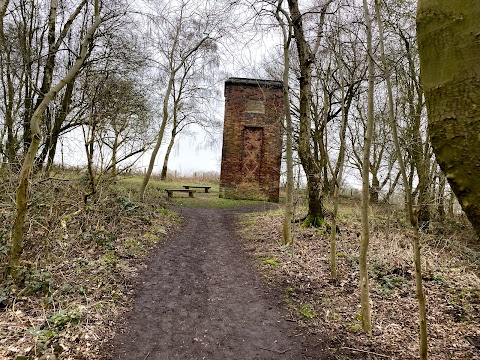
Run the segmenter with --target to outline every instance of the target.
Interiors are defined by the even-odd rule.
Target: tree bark
[[[363,0],[363,4],[365,19],[367,40],[368,74],[368,99],[367,122],[363,153],[362,168],[362,199],[361,214],[362,230],[359,265],[360,269],[361,310],[363,330],[369,334],[372,334],[371,311],[369,289],[368,260],[367,262],[370,235],[369,230],[369,220],[368,216],[369,208],[369,185],[370,163],[370,153],[374,123],[374,67],[372,45],[372,24],[367,2]]]
[[[281,28],[283,36],[283,95],[285,118],[286,154],[286,196],[285,209],[283,223],[283,244],[293,244],[292,230],[293,210],[293,190],[294,186],[293,165],[293,130],[291,114],[289,87],[290,55],[289,51],[292,38],[292,28],[291,24],[288,20],[288,15],[282,7],[283,0],[279,0],[275,12],[275,16]],[[287,19],[287,23],[284,21],[282,15]]]
[[[161,179],[162,181],[166,180],[167,173],[168,169],[168,163],[171,152],[172,149],[175,142],[177,127],[175,123],[174,125],[171,133],[171,137],[165,154],[161,175]]]
[[[446,179],[444,175],[443,174],[439,174],[439,187],[437,197],[438,201],[438,205],[437,210],[439,218],[441,221],[445,220],[446,213],[445,210],[445,191]]]
[[[421,76],[426,98],[430,137],[436,158],[450,185],[478,236],[480,237],[480,158],[480,76],[480,48],[478,20],[480,16],[480,7],[477,0],[419,0],[417,16],[417,32],[420,56]]]
[[[322,224],[324,218],[323,199],[322,167],[316,160],[311,150],[311,102],[312,94],[311,85],[312,71],[311,67],[315,57],[323,31],[323,25],[326,12],[331,1],[329,1],[322,7],[320,17],[320,22],[315,46],[312,50],[304,34],[302,15],[299,10],[298,1],[294,0],[288,0],[291,21],[296,42],[300,66],[300,76],[299,115],[300,119],[298,145],[298,151],[302,166],[307,176],[308,208],[308,214],[302,226],[308,226],[312,225],[317,226]]]

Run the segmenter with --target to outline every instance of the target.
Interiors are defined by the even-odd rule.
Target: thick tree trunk
[[[373,204],[378,204],[379,199],[380,183],[378,176],[376,172],[372,172],[372,184],[370,188],[369,187],[370,197],[370,203]]]
[[[480,83],[480,55],[479,28],[480,8],[478,0],[418,0],[417,31],[419,47],[422,83],[425,91],[429,124],[429,133],[436,158],[450,185],[477,234],[480,238],[480,164]]]
[[[302,166],[307,176],[308,206],[308,214],[303,224],[304,226],[317,225],[321,225],[324,219],[323,204],[323,198],[322,167],[315,159],[310,147],[311,139],[311,100],[312,96],[311,89],[311,83],[312,71],[311,66],[316,54],[316,49],[312,50],[305,36],[303,26],[302,15],[299,10],[298,1],[292,0],[288,0],[291,20],[296,41],[297,50],[300,64],[300,76],[299,80],[300,84],[299,114],[300,118],[298,147],[298,151]],[[325,13],[330,2],[329,0],[322,8],[319,29],[317,36],[317,43],[314,47],[317,48],[319,39],[321,36]]]

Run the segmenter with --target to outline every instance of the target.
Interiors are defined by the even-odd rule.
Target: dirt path
[[[240,241],[234,231],[234,214],[240,210],[220,209],[203,209],[181,208],[181,212],[185,219],[184,225],[153,253],[146,270],[141,273],[135,288],[134,307],[124,316],[125,330],[114,338],[105,348],[106,358],[128,360],[183,359],[334,359],[317,339],[303,335],[293,322],[286,320],[278,302],[279,297],[265,289],[250,261],[241,248]]]

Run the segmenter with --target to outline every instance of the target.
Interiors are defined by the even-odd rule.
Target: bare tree
[[[191,125],[196,124],[208,133],[211,129],[219,126],[215,119],[208,116],[207,111],[209,107],[209,102],[213,101],[216,92],[212,90],[215,86],[213,83],[215,79],[214,71],[216,70],[218,64],[217,59],[216,46],[211,49],[204,49],[204,51],[198,51],[186,60],[179,72],[173,84],[171,95],[172,96],[169,114],[171,119],[171,134],[165,155],[161,175],[161,180],[165,180],[167,175],[168,163],[171,152],[178,135],[188,129]]]
[[[372,37],[372,23],[370,13],[367,2],[367,0],[363,0],[363,4],[365,19],[367,42],[368,80],[368,101],[367,122],[364,145],[362,168],[362,209],[361,214],[362,230],[359,265],[360,269],[361,310],[363,331],[372,334],[371,312],[369,290],[369,282],[367,262],[369,242],[370,238],[368,213],[369,211],[369,190],[370,158],[370,150],[374,125],[374,67]]]
[[[33,168],[35,157],[41,142],[41,123],[44,113],[50,102],[61,89],[73,79],[83,63],[87,54],[89,45],[97,29],[100,25],[102,21],[100,15],[99,0],[95,0],[93,22],[87,31],[81,45],[80,51],[75,62],[63,78],[58,81],[54,86],[49,87],[42,100],[38,105],[35,110],[30,121],[30,127],[32,135],[30,144],[21,169],[16,196],[16,217],[11,232],[11,237],[12,247],[10,255],[10,266],[14,273],[20,262],[20,257],[23,250],[24,226],[28,208],[29,179]],[[52,0],[51,6],[56,9],[56,1]],[[53,41],[52,37],[49,41]]]
[[[312,137],[311,133],[312,117],[311,109],[312,101],[312,65],[315,60],[323,33],[323,27],[325,22],[325,18],[329,5],[333,2],[330,0],[324,3],[319,12],[319,18],[313,46],[311,46],[307,39],[303,23],[303,16],[300,11],[298,1],[294,0],[288,0],[291,21],[296,42],[297,52],[299,61],[300,73],[299,82],[300,80],[299,116],[300,122],[299,126],[298,151],[302,165],[307,177],[308,205],[308,213],[303,225],[320,225],[324,218],[323,199],[322,169],[312,153],[311,144]]]
[[[287,173],[286,184],[286,198],[284,219],[283,228],[283,244],[293,244],[292,232],[293,208],[293,189],[294,185],[293,164],[293,128],[290,103],[289,86],[290,60],[290,48],[292,40],[293,30],[287,11],[283,7],[283,0],[279,0],[276,5],[275,16],[282,32],[283,48],[283,91],[285,116],[286,158],[286,169]]]
[[[381,57],[383,70],[387,85],[387,89],[389,109],[389,118],[392,130],[393,138],[397,154],[397,158],[401,171],[404,184],[407,202],[409,218],[413,229],[414,260],[415,266],[416,292],[419,308],[420,338],[420,359],[424,360],[427,359],[427,334],[426,311],[425,296],[423,291],[421,262],[420,245],[420,239],[418,217],[418,212],[414,211],[414,206],[412,192],[408,182],[406,168],[403,158],[397,132],[397,126],[394,111],[395,111],[390,73],[387,63],[385,55],[383,28],[383,23],[381,19],[381,11],[379,1],[375,0],[375,4],[377,16],[377,21],[379,29]],[[420,196],[419,201],[422,199]]]
[[[196,9],[192,9],[192,4],[188,1],[182,0],[169,19],[169,16],[159,13],[156,19],[160,32],[156,41],[164,46],[165,40],[164,34],[169,41],[167,46],[160,49],[164,57],[165,65],[164,72],[166,76],[165,91],[163,95],[162,114],[161,122],[157,137],[156,143],[152,153],[146,173],[139,192],[139,197],[143,198],[154,167],[156,158],[162,143],[166,126],[170,117],[169,108],[169,103],[178,72],[182,69],[188,60],[198,52],[205,51],[210,51],[215,49],[215,41],[221,37],[222,33],[222,23],[226,14],[221,15],[220,11],[227,11],[229,7],[215,9],[215,13],[210,12],[207,9],[205,13],[198,13]],[[167,25],[166,27],[161,27],[163,23]],[[162,11],[168,12],[168,8]]]

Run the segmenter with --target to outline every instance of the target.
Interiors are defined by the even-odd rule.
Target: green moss
[[[301,225],[303,228],[312,227],[316,227],[321,228],[325,227],[326,223],[326,221],[324,217],[315,217],[312,215],[308,215]]]
[[[275,258],[263,257],[259,259],[263,262],[262,263],[271,267],[276,268],[280,266],[279,261],[279,260]]]
[[[311,304],[301,304],[299,308],[299,313],[304,317],[308,319],[313,319],[317,317],[318,315]]]

